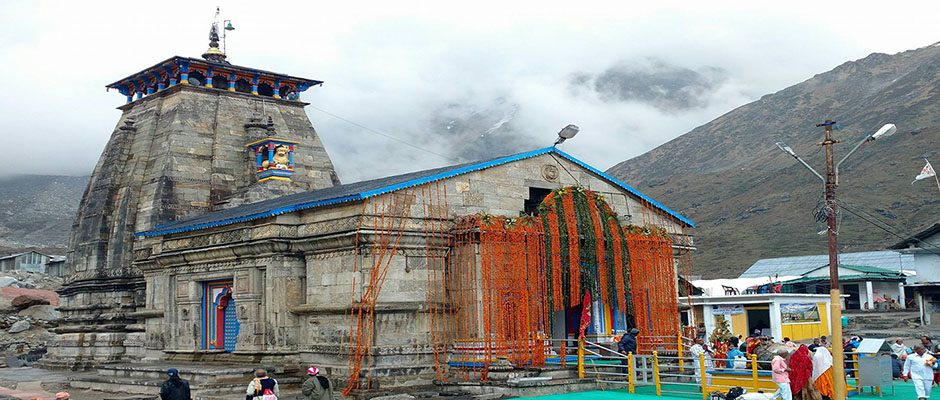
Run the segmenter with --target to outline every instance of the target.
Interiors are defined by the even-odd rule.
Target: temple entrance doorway
[[[203,348],[209,350],[223,350],[227,352],[234,352],[239,328],[235,310],[235,303],[232,298],[232,290],[233,280],[224,280],[205,282],[204,286],[203,311]]]

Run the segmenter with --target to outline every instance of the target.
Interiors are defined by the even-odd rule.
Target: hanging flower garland
[[[583,187],[571,186],[552,191],[543,201],[539,208],[546,237],[546,268],[548,272],[546,289],[550,292],[552,300],[549,309],[560,310],[578,303],[584,291],[589,291],[596,298],[607,304],[617,304],[621,310],[630,310],[624,295],[629,288],[629,251],[616,214],[602,196]]]

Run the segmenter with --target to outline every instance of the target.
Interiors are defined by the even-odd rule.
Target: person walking
[[[268,376],[267,372],[263,369],[259,369],[255,371],[255,378],[250,382],[246,391],[246,400],[275,400],[280,396],[278,383],[275,379]]]
[[[160,392],[160,400],[191,400],[191,396],[189,383],[180,377],[178,369],[174,368],[170,368],[167,372],[169,378],[162,384]]]
[[[636,336],[641,332],[636,328],[631,328],[628,332],[623,335],[617,345],[618,352],[622,354],[625,358],[621,359],[623,374],[629,374],[629,361],[626,357],[630,355],[631,352],[635,356],[637,352],[637,343]]]
[[[775,400],[779,399],[784,400],[792,400],[792,392],[790,386],[789,372],[792,370],[788,367],[786,360],[782,357],[789,353],[789,351],[785,349],[779,349],[774,356],[771,362],[772,370],[772,378],[778,388],[774,393],[770,400]]]
[[[923,344],[914,346],[914,353],[906,356],[902,373],[905,383],[909,377],[913,382],[918,399],[922,400],[929,399],[934,377],[934,370],[933,368],[936,363],[937,359],[928,353],[926,348]]]
[[[705,364],[705,372],[706,378],[705,387],[710,387],[712,375],[707,370],[712,367],[711,358],[711,352],[701,337],[696,337],[694,340],[694,345],[690,347],[689,352],[691,354],[692,362],[694,366],[696,383],[702,388],[703,383],[701,376],[702,372],[700,364],[700,358],[704,356]]]
[[[320,375],[320,370],[316,367],[312,366],[307,369],[308,378],[304,383],[302,387],[302,393],[305,397],[306,400],[333,400],[333,388],[332,384],[328,378]]]

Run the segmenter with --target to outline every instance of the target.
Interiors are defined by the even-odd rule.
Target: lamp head
[[[796,155],[794,151],[793,151],[791,147],[782,142],[776,142],[775,145],[782,151],[786,153],[791,156],[796,157]]]
[[[226,20],[224,29],[227,31],[230,31],[235,30],[235,29],[229,20]]]
[[[871,140],[876,140],[883,137],[887,137],[893,135],[897,130],[896,125],[888,123],[890,124],[886,124],[871,136]]]
[[[555,143],[555,145],[561,144],[566,140],[575,137],[580,130],[578,126],[571,124],[569,124],[561,130],[558,134],[558,138]]]

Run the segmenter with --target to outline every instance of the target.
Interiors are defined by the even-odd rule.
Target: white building
[[[908,238],[889,247],[912,259],[916,270],[916,276],[908,279],[908,287],[913,288],[913,294],[920,310],[921,323],[929,325],[940,325],[940,221],[916,233]]]

